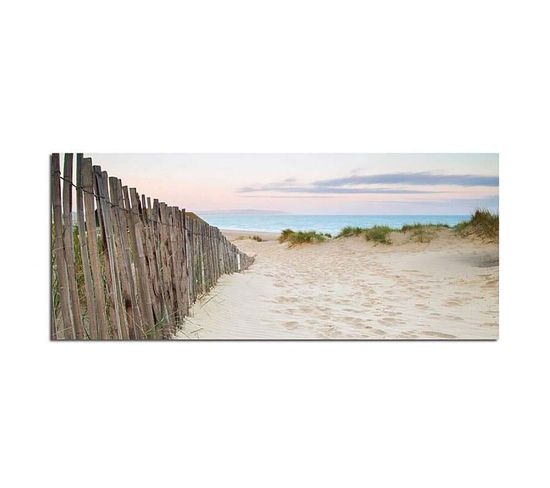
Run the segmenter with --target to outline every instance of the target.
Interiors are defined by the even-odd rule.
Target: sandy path
[[[239,240],[234,241],[243,251],[257,256],[255,264],[246,272],[223,277],[211,293],[195,305],[192,314],[176,337],[210,339],[348,339],[496,339],[498,335],[498,246],[456,238],[448,231],[443,231],[439,238],[428,244],[399,243],[389,246],[369,244],[361,238],[339,239],[320,244],[290,248],[273,240],[262,242]],[[239,234],[229,233],[231,239]]]

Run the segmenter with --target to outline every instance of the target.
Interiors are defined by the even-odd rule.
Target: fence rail
[[[138,194],[137,190],[123,185],[120,179],[112,177],[81,154],[76,154],[76,178],[73,177],[74,161],[73,154],[64,153],[63,172],[60,167],[60,153],[51,154],[52,252],[52,304],[51,339],[101,340],[110,339],[166,339],[172,337],[198,297],[208,292],[222,274],[237,272],[248,268],[254,260],[225,238],[218,228],[209,225],[195,215],[155,199]],[[76,212],[72,201],[76,200]]]

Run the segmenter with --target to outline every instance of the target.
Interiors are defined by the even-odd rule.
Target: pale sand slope
[[[212,292],[197,303],[177,338],[230,339],[496,339],[498,335],[498,293],[499,273],[497,244],[486,244],[456,237],[445,229],[429,244],[412,243],[401,233],[393,234],[393,245],[374,245],[359,237],[338,239],[323,243],[290,248],[276,241],[277,234],[251,233],[272,239],[268,243],[238,238],[247,232],[224,232],[242,251],[256,256],[256,261],[249,271],[223,276]]]

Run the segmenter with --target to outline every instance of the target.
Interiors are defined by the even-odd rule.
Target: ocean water
[[[453,226],[462,221],[469,219],[470,215],[320,215],[268,214],[202,214],[201,217],[210,224],[221,229],[267,232],[279,232],[286,228],[305,231],[311,230],[326,233],[337,234],[344,226],[370,227],[376,225],[385,225],[396,228],[400,228],[404,225],[417,223],[426,224],[446,224]]]

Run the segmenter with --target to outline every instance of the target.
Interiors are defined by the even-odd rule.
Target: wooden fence
[[[76,155],[76,172],[73,171],[73,154],[64,154],[63,174],[60,169],[60,154],[51,155],[52,249],[52,306],[51,339],[103,340],[108,339],[166,339],[171,337],[187,315],[191,306],[199,296],[208,292],[222,274],[237,272],[248,268],[254,261],[225,238],[218,228],[209,225],[195,215],[139,194],[136,189],[124,186],[119,178],[112,177],[81,154]],[[72,205],[76,199],[76,211]]]

